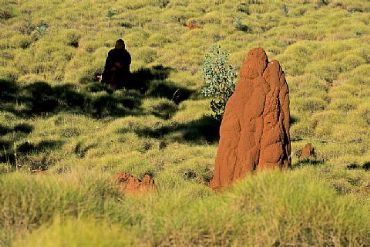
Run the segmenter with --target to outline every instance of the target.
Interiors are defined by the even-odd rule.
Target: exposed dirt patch
[[[121,172],[116,174],[113,177],[114,182],[119,186],[119,190],[124,194],[139,194],[150,191],[153,191],[155,188],[153,177],[149,175],[145,175],[141,181],[137,178],[128,173],[124,172]]]

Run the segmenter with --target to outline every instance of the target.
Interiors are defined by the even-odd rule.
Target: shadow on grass
[[[203,116],[202,118],[182,124],[177,123],[173,122],[167,125],[157,125],[152,127],[134,128],[130,127],[124,128],[119,131],[121,133],[131,132],[135,132],[138,136],[147,138],[168,139],[172,141],[182,142],[189,143],[201,144],[210,143],[208,144],[216,143],[219,139],[219,130],[220,122],[209,116]]]
[[[148,97],[153,97],[166,98],[173,101],[178,104],[187,99],[192,95],[193,91],[175,84],[172,82],[166,80],[173,69],[168,67],[164,67],[160,65],[149,68],[142,68],[137,71],[132,73],[130,82],[126,88],[131,89],[137,90],[141,93]]]
[[[63,142],[61,141],[49,140],[45,140],[38,143],[39,144],[34,144],[29,142],[25,142],[17,146],[16,150],[18,154],[22,154],[37,153],[49,150],[54,150],[61,147],[63,144]]]
[[[14,145],[14,141],[5,140],[4,136],[10,134],[11,134],[13,140],[22,137],[31,133],[33,129],[33,126],[25,123],[21,123],[14,126],[15,127],[11,127],[5,126],[0,124],[0,162],[9,163],[13,164],[15,160],[15,154],[14,150],[16,149]],[[21,150],[20,148],[19,153],[21,153],[22,149]]]
[[[144,97],[162,97],[172,100],[176,105],[189,98],[194,91],[178,86],[167,80],[168,76],[172,69],[161,66],[156,66],[151,68],[141,69],[133,73],[130,81],[125,89],[114,90],[100,83],[78,84],[67,84],[52,86],[45,82],[35,82],[22,85],[8,81],[0,80],[0,98],[1,110],[9,111],[21,117],[30,117],[40,115],[48,115],[60,112],[71,112],[79,114],[88,115],[95,118],[116,117],[120,117],[128,115],[139,115],[144,114],[141,108],[141,102]]]
[[[143,68],[137,71],[133,72],[127,87],[123,89],[115,90],[107,86],[97,82],[82,84],[72,84],[52,85],[46,82],[31,82],[23,84],[0,79],[0,111],[12,113],[26,122],[29,118],[41,116],[49,116],[62,112],[66,112],[84,115],[97,119],[117,117],[122,117],[128,115],[139,115],[152,114],[160,118],[167,119],[174,115],[178,108],[176,105],[192,96],[193,91],[177,85],[167,80],[169,75],[173,69],[161,66],[156,66],[151,68]],[[45,153],[60,148],[64,143],[58,140],[54,141],[44,140],[36,144],[28,142],[19,143],[24,137],[32,132],[33,126],[26,124],[20,124],[10,127],[6,124],[0,124],[0,162],[14,165],[23,159],[26,160],[34,155]],[[172,102],[160,104],[154,108],[153,112],[148,113],[141,107],[143,98],[157,98],[157,97],[169,99]],[[83,158],[85,154],[91,147],[87,147],[77,146],[75,152],[77,156]],[[72,130],[65,133],[66,137],[77,134]],[[11,137],[7,134],[11,133]]]
[[[55,140],[44,140],[36,144],[27,141],[17,145],[15,145],[9,142],[5,142],[5,146],[0,140],[0,145],[3,145],[3,150],[0,151],[0,162],[15,165],[18,158],[23,159],[29,155],[47,152],[50,151],[60,148],[62,146],[64,142],[63,141]]]
[[[291,114],[290,117],[290,125],[294,125],[295,124],[299,121],[298,117],[295,116]]]
[[[152,81],[166,81],[170,74],[173,69],[169,67],[164,67],[160,65],[159,66],[155,66],[151,68],[141,68],[131,74],[131,77],[128,83],[126,84],[128,89],[133,89],[138,90],[143,94],[148,91],[149,88]]]
[[[305,166],[318,166],[324,164],[325,160],[323,159],[309,158],[305,158],[307,159],[302,159],[298,160],[298,162],[293,165],[293,168],[299,168]]]
[[[0,136],[6,135],[6,134],[14,132],[20,132],[26,134],[30,134],[32,132],[33,128],[33,126],[26,123],[21,123],[23,124],[18,124],[16,125],[12,128],[5,126],[4,126],[0,124]]]
[[[348,164],[346,167],[348,170],[362,170],[369,171],[370,169],[370,162],[364,162],[362,165],[355,163]]]

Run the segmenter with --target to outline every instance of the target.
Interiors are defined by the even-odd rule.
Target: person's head
[[[115,48],[118,49],[125,49],[125,44],[123,40],[121,39],[120,39],[116,41]]]

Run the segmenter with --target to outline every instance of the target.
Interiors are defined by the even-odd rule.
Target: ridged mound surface
[[[253,48],[248,54],[240,70],[240,78],[233,94],[227,102],[223,118],[220,129],[220,140],[216,158],[215,173],[210,185],[214,189],[219,189],[230,184],[236,180],[242,178],[256,170],[286,168],[290,166],[290,155],[291,151],[289,131],[289,122],[290,118],[289,107],[289,92],[284,73],[281,68],[279,62],[274,60],[269,63],[265,51],[261,48]]]

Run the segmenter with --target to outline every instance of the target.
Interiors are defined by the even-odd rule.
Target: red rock
[[[113,180],[118,184],[119,188],[120,191],[125,194],[134,194],[146,192],[155,189],[154,182],[153,178],[149,175],[145,175],[142,181],[128,173],[122,172],[121,172],[114,175]]]
[[[220,140],[216,158],[215,173],[210,185],[214,189],[219,189],[257,170],[284,168],[290,167],[290,157],[291,149],[290,145],[289,126],[290,117],[289,108],[289,99],[288,86],[285,80],[284,73],[281,68],[278,61],[274,61],[268,62],[267,56],[265,52],[262,48],[255,48],[249,52],[240,70],[240,78],[233,94],[227,102],[223,118],[220,129]]]

